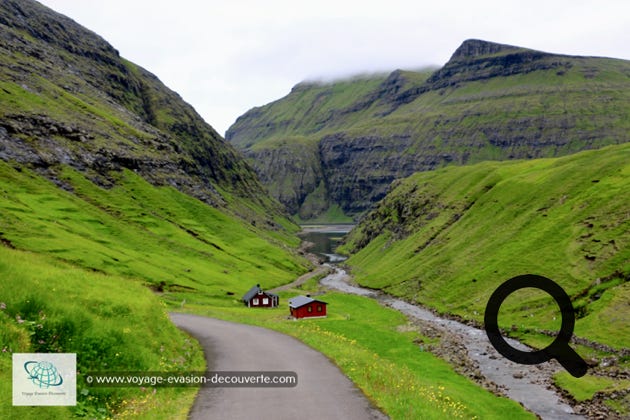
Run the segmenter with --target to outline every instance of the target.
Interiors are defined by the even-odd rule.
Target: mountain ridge
[[[0,10],[0,24],[2,28],[2,85],[0,91],[0,155],[4,160],[15,159],[18,163],[32,165],[54,179],[54,165],[64,163],[89,174],[97,182],[107,186],[113,182],[107,176],[108,171],[126,169],[137,171],[156,185],[171,185],[212,205],[239,212],[242,217],[263,221],[271,227],[275,222],[250,210],[248,205],[228,205],[220,190],[254,202],[272,214],[282,213],[281,207],[268,200],[250,165],[175,92],[166,87],[155,75],[121,57],[118,51],[101,37],[72,20],[33,1],[6,0]]]
[[[630,114],[630,62],[620,59],[563,55],[477,40],[466,40],[453,54],[450,60],[438,70],[418,72],[397,70],[388,75],[324,85],[299,85],[283,98],[244,114],[227,130],[226,139],[243,151],[273,195],[286,205],[289,211],[306,220],[326,214],[329,208],[339,207],[348,215],[357,218],[381,199],[392,181],[419,171],[433,170],[447,165],[476,163],[485,160],[524,159],[559,156],[582,150],[630,141],[627,122]]]

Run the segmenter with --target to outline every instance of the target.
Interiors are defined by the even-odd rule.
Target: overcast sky
[[[295,0],[114,0],[100,1],[78,0],[39,0],[44,4],[98,33],[120,51],[121,55],[152,72],[187,101],[221,134],[243,113],[254,106],[260,106],[286,95],[295,84],[308,79],[329,79],[349,76],[357,73],[388,72],[398,68],[411,69],[444,64],[464,39],[475,38],[565,54],[605,56],[630,59],[630,0],[529,0],[525,1],[463,0],[399,0],[371,1],[319,0],[306,3]]]

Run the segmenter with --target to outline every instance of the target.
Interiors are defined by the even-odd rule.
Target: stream
[[[501,356],[491,345],[486,335],[485,331],[459,322],[441,317],[428,310],[383,293],[350,284],[351,278],[344,270],[334,265],[330,265],[334,272],[322,279],[320,283],[329,288],[376,299],[382,304],[397,310],[409,317],[429,324],[439,330],[454,334],[465,347],[469,358],[476,364],[479,371],[487,380],[495,383],[506,396],[520,403],[527,409],[544,419],[585,419],[575,413],[571,407],[563,402],[550,385],[552,375],[563,368],[554,360],[534,366],[528,366],[515,363]],[[344,258],[334,256],[334,243],[317,249],[321,255],[325,255],[330,263]],[[529,351],[530,349],[516,340],[506,339],[512,346],[518,349]],[[309,241],[324,243],[325,239],[317,241],[318,232],[313,230],[307,233]],[[339,232],[334,233],[339,236]]]
[[[548,387],[552,374],[563,368],[554,360],[538,365],[528,366],[515,363],[501,356],[490,344],[485,331],[456,321],[440,317],[428,310],[379,292],[355,286],[349,284],[350,277],[344,270],[333,266],[335,272],[322,279],[320,283],[327,287],[348,293],[375,298],[382,304],[397,310],[409,317],[428,322],[439,328],[445,329],[461,338],[461,342],[467,349],[469,358],[477,364],[480,372],[488,380],[498,385],[509,398],[519,402],[526,408],[544,419],[583,419],[584,417],[575,414],[570,406],[562,402],[557,394]],[[523,350],[531,350],[516,340],[506,339],[513,347]]]

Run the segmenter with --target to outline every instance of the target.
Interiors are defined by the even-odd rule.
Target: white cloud
[[[627,42],[627,29],[630,25],[630,2],[623,0],[556,1],[542,0],[516,1],[412,1],[404,0],[368,1],[321,0],[317,2],[301,2],[293,0],[232,0],[228,2],[208,0],[111,0],[104,2],[88,2],[84,0],[40,0],[46,5],[70,17],[104,37],[126,57],[152,72],[194,106],[201,115],[220,132],[224,132],[233,121],[248,109],[279,98],[289,92],[293,85],[307,78],[327,78],[365,72],[420,67],[427,64],[443,64],[465,38],[478,38],[558,53],[609,56],[630,59],[630,46]]]

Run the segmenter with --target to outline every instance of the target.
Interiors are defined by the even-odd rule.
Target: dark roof
[[[289,306],[292,308],[298,308],[303,306],[312,302],[317,302],[325,304],[328,304],[325,302],[323,302],[312,298],[307,296],[298,296],[289,300]]]
[[[275,294],[270,292],[264,292],[260,285],[257,285],[253,287],[243,296],[242,300],[246,302],[248,302],[253,298],[259,294],[259,292],[261,292],[269,296],[279,296]]]

